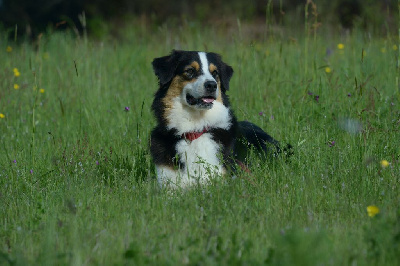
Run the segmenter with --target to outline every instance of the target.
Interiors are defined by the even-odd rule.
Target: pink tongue
[[[205,97],[201,99],[204,101],[202,102],[211,103],[214,101],[214,98],[208,98]]]

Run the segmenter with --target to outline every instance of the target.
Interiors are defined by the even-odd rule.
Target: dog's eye
[[[191,78],[193,78],[195,74],[195,70],[193,68],[189,68],[185,70],[184,73],[186,76],[186,77]]]
[[[216,79],[217,79],[217,78],[219,74],[217,70],[214,70],[212,73],[213,78]]]

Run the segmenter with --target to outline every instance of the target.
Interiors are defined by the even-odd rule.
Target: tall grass
[[[0,261],[5,264],[187,264],[283,264],[287,265],[342,264],[369,264],[392,265],[399,261],[399,201],[400,111],[396,84],[398,48],[390,39],[382,39],[357,30],[348,36],[316,34],[314,42],[306,42],[303,35],[282,33],[280,38],[266,39],[251,39],[243,26],[239,35],[236,29],[203,28],[193,23],[174,29],[169,27],[150,30],[149,26],[126,29],[122,39],[89,40],[73,38],[69,33],[45,33],[36,47],[24,41],[20,46],[4,39],[0,44],[2,63],[0,67],[0,130]],[[148,150],[149,133],[155,123],[149,108],[158,85],[150,64],[153,58],[167,54],[173,49],[218,51],[235,70],[229,93],[233,108],[239,119],[255,122],[283,143],[290,142],[296,153],[288,160],[265,161],[252,154],[251,174],[243,173],[235,179],[224,177],[207,186],[172,192],[159,189],[154,180],[154,169]],[[368,205],[376,205],[381,212],[372,218],[367,215]],[[14,76],[13,68],[17,68],[21,76]]]

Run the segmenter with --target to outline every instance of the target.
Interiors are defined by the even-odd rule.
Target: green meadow
[[[188,23],[178,27],[166,26],[158,27],[137,23],[117,34],[95,39],[77,36],[72,32],[46,32],[34,41],[9,40],[3,31],[0,46],[0,265],[121,265],[128,264],[182,265],[396,265],[400,260],[400,102],[398,56],[398,37],[390,34],[384,36],[358,30],[352,32],[322,31],[293,32],[272,28],[255,36],[238,21],[237,25],[221,28]],[[158,187],[148,146],[150,131],[155,125],[151,104],[158,85],[151,66],[153,58],[167,55],[173,49],[214,51],[221,54],[224,61],[235,69],[228,94],[237,119],[253,121],[282,143],[291,143],[295,153],[288,159],[282,157],[267,161],[253,153],[249,153],[251,173],[240,173],[233,179],[226,175],[208,185],[185,190],[168,191]]]

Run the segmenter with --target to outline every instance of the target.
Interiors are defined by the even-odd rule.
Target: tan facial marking
[[[164,119],[168,121],[168,117],[172,108],[173,108],[173,99],[181,95],[182,91],[186,84],[192,82],[188,80],[183,77],[178,75],[179,76],[175,76],[171,82],[170,87],[169,87],[166,95],[162,101],[165,106],[165,111],[163,115]],[[200,66],[198,62],[194,61],[191,64],[185,67],[185,70],[190,68],[194,68],[197,72],[198,71],[200,70]]]
[[[209,66],[209,70],[211,74],[212,73],[216,70],[217,70],[217,68],[212,62]]]
[[[200,67],[199,63],[197,61],[193,61],[189,66],[184,69],[186,69],[190,67],[192,67],[196,69],[196,71],[199,71]]]
[[[181,95],[183,89],[186,84],[190,83],[191,82],[187,80],[180,76],[175,76],[172,80],[165,97],[162,100],[163,103],[165,107],[165,111],[163,115],[164,119],[168,122],[168,117],[173,107],[173,99]]]
[[[222,103],[222,99],[221,84],[219,79],[217,79],[218,89],[218,96],[216,100],[216,101],[220,101],[218,102]],[[209,66],[209,70],[211,74],[216,70],[218,70],[218,69],[212,62]]]
[[[168,89],[167,93],[162,101],[164,103],[165,107],[165,111],[163,115],[164,119],[168,121],[168,116],[173,106],[173,99],[174,99],[182,94],[183,87],[190,82],[190,81],[180,76],[177,76],[172,79],[171,84]],[[199,71],[200,67],[199,63],[195,61],[194,61],[189,65],[185,67],[185,70],[193,67],[197,71]]]
[[[222,94],[220,81],[219,80],[217,81],[218,87],[218,95],[216,101],[221,102],[219,103],[223,103],[222,98]]]

